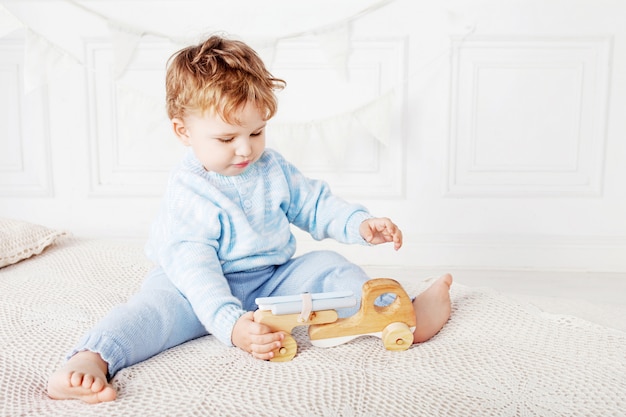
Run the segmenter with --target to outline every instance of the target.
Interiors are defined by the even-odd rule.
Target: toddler
[[[255,299],[259,297],[350,290],[359,298],[363,283],[369,279],[362,269],[333,251],[318,251],[295,257],[296,241],[290,230],[291,224],[310,233],[315,240],[330,238],[349,244],[379,244],[390,242],[397,251],[402,246],[402,232],[389,218],[374,218],[364,206],[349,203],[333,195],[325,182],[307,178],[277,152],[265,147],[265,126],[277,110],[276,91],[286,84],[271,75],[255,52],[243,42],[213,36],[200,44],[182,49],[169,59],[166,78],[166,102],[175,135],[188,150],[182,161],[172,172],[159,214],[153,225],[145,251],[156,266],[146,277],[140,291],[123,304],[112,309],[75,347],[65,365],[49,378],[48,395],[55,399],[78,399],[90,403],[113,401],[117,394],[109,380],[120,370],[189,340],[211,334],[226,345],[235,346],[262,360],[269,360],[281,345],[284,335],[254,321]],[[449,318],[451,276],[446,273],[413,300],[417,323],[414,335],[414,343],[427,340],[437,333]],[[358,305],[339,312],[342,317],[352,316],[358,309]]]

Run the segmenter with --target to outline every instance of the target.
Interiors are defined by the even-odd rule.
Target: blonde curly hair
[[[196,45],[183,48],[171,56],[167,63],[166,82],[166,108],[170,119],[183,117],[191,112],[216,112],[226,123],[240,123],[236,118],[236,111],[248,102],[253,102],[263,114],[266,121],[274,116],[277,110],[277,99],[274,91],[284,88],[286,84],[283,80],[273,77],[255,51],[245,43],[215,35]]]

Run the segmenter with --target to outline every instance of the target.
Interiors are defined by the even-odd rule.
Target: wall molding
[[[444,195],[455,197],[543,197],[549,196],[572,197],[600,197],[602,193],[610,79],[612,37],[529,37],[475,36],[470,39],[452,39],[450,114],[447,182]]]
[[[165,62],[175,48],[168,42],[161,40],[143,40],[138,48],[134,59],[125,72],[123,77],[118,79],[113,74],[113,46],[109,39],[85,39],[88,84],[87,91],[89,105],[90,197],[157,197],[161,195],[171,169],[179,160],[184,149],[174,138],[165,109],[164,87],[159,91],[154,91],[154,86],[164,86]]]
[[[50,144],[50,122],[49,118],[47,89],[42,87],[26,95],[24,93],[23,70],[24,62],[24,39],[15,40],[1,39],[0,47],[0,106],[3,110],[0,120],[3,130],[6,134],[0,145],[0,197],[50,197],[54,196],[52,176]]]

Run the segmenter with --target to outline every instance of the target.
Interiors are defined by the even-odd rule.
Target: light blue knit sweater
[[[290,229],[290,223],[310,233],[314,239],[332,238],[340,242],[366,244],[358,232],[360,223],[371,216],[363,206],[351,204],[333,195],[325,182],[307,178],[275,151],[267,148],[261,158],[239,176],[226,176],[206,171],[190,150],[176,169],[172,172],[161,209],[153,226],[151,236],[146,247],[147,256],[165,271],[167,275],[189,301],[200,321],[211,334],[227,345],[232,345],[231,335],[234,324],[244,312],[241,302],[232,295],[224,273],[244,271],[271,265],[282,265],[294,255],[297,243]]]

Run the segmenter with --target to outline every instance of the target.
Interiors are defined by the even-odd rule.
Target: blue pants
[[[209,334],[195,315],[190,304],[161,270],[157,268],[148,274],[139,292],[130,298],[127,303],[115,307],[93,328],[83,338],[69,356],[84,350],[99,353],[108,364],[109,377],[114,376],[119,370],[149,358],[167,349],[185,342]],[[327,251],[316,251],[294,258],[282,265],[268,267],[252,271],[234,273],[226,275],[231,291],[242,303],[243,308],[248,311],[256,310],[255,298],[261,297],[299,294],[303,292],[352,291],[359,301],[363,283],[369,279],[362,269],[335,252]],[[354,308],[338,310],[340,317],[348,317],[358,312],[360,301]]]

